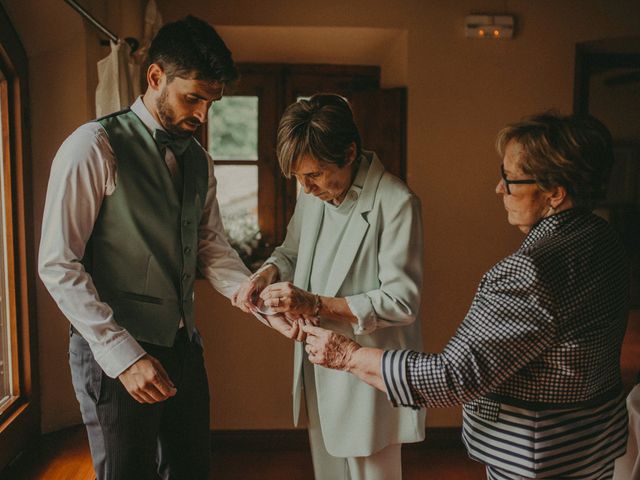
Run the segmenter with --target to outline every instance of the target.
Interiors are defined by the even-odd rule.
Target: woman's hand
[[[307,325],[301,328],[306,335],[306,344],[305,349],[311,362],[329,368],[346,371],[356,376],[365,382],[383,392],[387,392],[381,369],[383,350],[375,348],[362,347],[357,343],[346,337],[329,330]]]
[[[288,282],[281,282],[272,284],[262,290],[260,297],[263,301],[265,306],[275,313],[287,313],[300,316],[310,317],[316,313],[317,300],[316,295],[301,289]]]
[[[306,344],[305,349],[311,362],[318,365],[333,369],[348,371],[350,370],[352,357],[357,350],[361,348],[359,344],[348,338],[332,331],[313,326],[304,326],[302,329],[306,336]]]
[[[246,313],[252,313],[255,309],[255,301],[263,290],[277,278],[278,274],[278,270],[275,265],[270,264],[261,268],[247,279],[231,297],[231,301],[232,305],[239,308]]]

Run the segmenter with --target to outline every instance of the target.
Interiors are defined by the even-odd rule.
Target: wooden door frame
[[[0,417],[0,470],[13,459],[26,445],[40,434],[40,406],[37,367],[37,343],[35,305],[34,299],[36,271],[35,266],[32,203],[28,105],[28,78],[27,55],[4,9],[0,5],[0,67],[6,79],[8,106],[5,110],[5,120],[3,130],[8,133],[3,142],[5,165],[5,178],[10,178],[5,201],[10,208],[7,212],[7,224],[11,224],[11,235],[7,237],[8,251],[12,252],[11,259],[12,294],[11,321],[15,329],[12,352],[15,384],[19,389],[19,394],[6,411]]]
[[[594,51],[589,44],[577,44],[575,52],[574,84],[573,107],[574,113],[581,114],[585,114],[589,113],[589,108],[590,78],[591,74],[614,68],[632,67],[635,68],[640,64],[640,54],[634,53],[621,53]]]
[[[325,91],[348,95],[356,91],[380,89],[380,66],[309,64],[263,63],[239,63],[240,79],[236,88],[231,91],[230,95],[258,95],[270,91],[268,103],[260,106],[259,137],[259,158],[262,163],[260,168],[259,209],[260,228],[264,233],[264,241],[258,254],[266,258],[274,247],[281,244],[286,234],[287,226],[295,208],[296,192],[296,179],[287,179],[282,176],[276,156],[276,135],[278,122],[288,105],[296,101],[297,97]],[[202,128],[197,135],[200,141],[207,148],[206,129]],[[263,77],[264,84],[261,88],[255,81]],[[243,84],[243,77],[251,80]]]

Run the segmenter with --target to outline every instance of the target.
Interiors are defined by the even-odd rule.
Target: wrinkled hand
[[[315,325],[318,320],[314,317],[297,316],[286,313],[281,315],[265,316],[273,329],[274,329],[286,337],[301,342],[305,340],[306,335],[301,328],[307,325]]]
[[[163,367],[159,361],[148,354],[142,357],[118,376],[119,379],[132,397],[140,403],[155,403],[163,401],[175,395],[177,391],[171,380]]]
[[[307,325],[301,328],[306,335],[306,344],[305,349],[311,362],[328,368],[348,371],[351,358],[354,352],[361,348],[359,344],[346,337],[329,330],[314,326]]]
[[[280,282],[268,286],[261,292],[260,297],[264,302],[264,305],[268,307],[275,313],[286,313],[309,316],[313,315],[315,307],[315,295],[299,288],[288,282]]]

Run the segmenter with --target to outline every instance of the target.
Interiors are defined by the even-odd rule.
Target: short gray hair
[[[303,99],[298,101],[287,108],[280,121],[277,136],[277,156],[282,172],[288,179],[300,156],[309,155],[320,161],[336,164],[340,167],[346,165],[348,149],[355,141],[357,157],[361,152],[361,138],[357,127],[355,123],[352,110],[347,100],[336,94],[315,94],[307,100]]]
[[[508,143],[513,140],[521,146],[523,151],[520,167],[525,174],[533,176],[542,189],[547,189],[556,186],[564,187],[576,206],[592,208],[606,195],[607,182],[614,162],[612,137],[607,128],[593,116],[576,114],[564,116],[553,111],[524,118],[521,122],[508,125],[499,132],[496,141],[496,147],[499,154],[503,156]]]

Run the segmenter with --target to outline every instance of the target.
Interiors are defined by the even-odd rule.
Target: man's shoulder
[[[104,121],[123,115],[128,113],[132,110],[129,108],[125,108],[125,109],[118,111],[105,115],[102,116],[94,120],[94,122],[101,123]]]
[[[64,140],[57,153],[56,158],[63,159],[66,164],[77,164],[85,162],[92,158],[102,157],[106,153],[112,151],[107,134],[101,125],[95,121],[91,121],[79,126]]]
[[[70,143],[77,145],[91,145],[100,142],[101,138],[104,136],[105,132],[102,126],[94,120],[81,125],[69,135],[65,141],[65,144]]]

